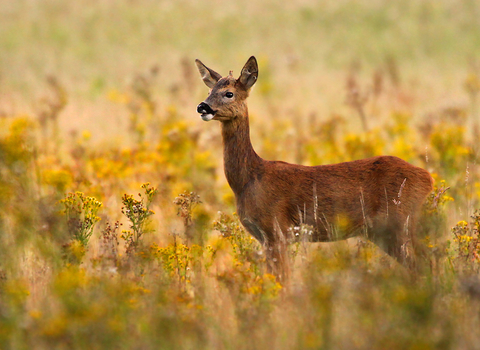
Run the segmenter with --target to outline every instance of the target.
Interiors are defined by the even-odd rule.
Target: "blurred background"
[[[295,1],[280,5],[274,1],[263,1],[258,3],[178,1],[87,1],[67,2],[54,0],[2,2],[0,15],[1,113],[35,111],[35,103],[45,95],[47,75],[54,75],[68,92],[69,102],[59,119],[65,128],[88,129],[98,137],[102,137],[120,124],[110,121],[122,122],[122,111],[108,97],[112,90],[124,91],[136,76],[155,68],[158,73],[151,89],[160,108],[181,103],[178,107],[189,120],[196,123],[195,105],[206,94],[192,62],[198,58],[224,75],[231,69],[237,75],[250,54],[260,60],[260,80],[250,102],[252,113],[258,115],[256,122],[263,118],[291,119],[293,113],[305,120],[311,112],[323,119],[333,113],[344,113],[345,87],[349,73],[357,75],[366,90],[374,83],[374,76],[382,80],[382,88],[402,87],[416,116],[420,117],[439,108],[458,106],[469,102],[463,86],[468,73],[478,73],[478,57],[480,49],[479,8],[477,1],[409,1]]]
[[[474,0],[265,1],[127,0],[0,0],[0,247],[0,286],[0,348],[91,348],[163,348],[252,349],[256,348],[461,349],[478,347],[480,244],[480,177],[478,145],[480,118],[480,1]],[[395,155],[432,172],[436,188],[427,200],[420,232],[428,272],[416,280],[362,238],[345,243],[290,246],[292,279],[285,282],[267,273],[261,247],[241,227],[234,215],[236,202],[223,174],[222,142],[219,122],[203,123],[195,110],[208,94],[194,63],[196,58],[223,75],[238,76],[247,59],[254,54],[259,62],[259,77],[249,99],[251,142],[262,158],[310,165],[327,164],[386,154]]]

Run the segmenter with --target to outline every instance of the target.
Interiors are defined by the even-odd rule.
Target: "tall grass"
[[[480,79],[478,58],[480,47],[478,5],[471,1],[316,2],[308,0],[279,7],[277,3],[114,1],[66,2],[53,0],[7,2],[0,7],[0,324],[0,349],[160,348],[165,349],[336,349],[477,348],[479,343],[480,253],[479,241],[480,175],[477,144]],[[425,252],[422,274],[412,275],[362,237],[338,243],[310,244],[298,239],[288,247],[289,280],[280,280],[267,273],[264,249],[244,231],[236,216],[233,195],[224,178],[219,125],[199,121],[194,108],[206,93],[192,62],[196,56],[224,74],[230,69],[238,69],[251,53],[259,57],[260,77],[249,101],[253,147],[265,158],[285,160],[309,165],[339,162],[383,154],[395,155],[431,171],[437,186],[425,205],[419,233]],[[304,228],[292,228],[291,234],[303,234]]]

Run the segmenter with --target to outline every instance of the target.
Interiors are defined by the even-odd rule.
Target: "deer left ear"
[[[209,88],[213,88],[219,79],[221,79],[221,75],[220,74],[205,66],[200,60],[196,59],[195,62],[204,82]]]
[[[246,63],[241,72],[241,76],[237,80],[245,86],[246,90],[248,90],[254,85],[257,80],[258,76],[258,65],[255,57],[251,56]]]

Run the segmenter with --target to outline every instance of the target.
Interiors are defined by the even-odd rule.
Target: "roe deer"
[[[258,76],[257,60],[252,56],[244,66],[238,79],[233,78],[231,71],[229,76],[223,77],[196,59],[196,64],[204,82],[211,90],[207,99],[198,105],[197,110],[204,121],[217,120],[221,122],[224,150],[224,169],[227,180],[235,195],[238,216],[245,229],[267,248],[267,261],[275,272],[282,257],[279,248],[290,227],[306,224],[314,227],[310,241],[322,242],[344,239],[363,233],[391,256],[408,267],[413,267],[415,255],[410,253],[415,246],[413,232],[416,217],[422,204],[433,187],[433,179],[427,171],[394,156],[381,156],[330,165],[307,166],[291,164],[280,161],[267,161],[257,155],[250,142],[248,112],[246,100]]]

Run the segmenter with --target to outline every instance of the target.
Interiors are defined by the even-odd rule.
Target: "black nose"
[[[197,107],[197,112],[201,114],[214,114],[214,112],[210,106],[204,102],[201,102]]]

